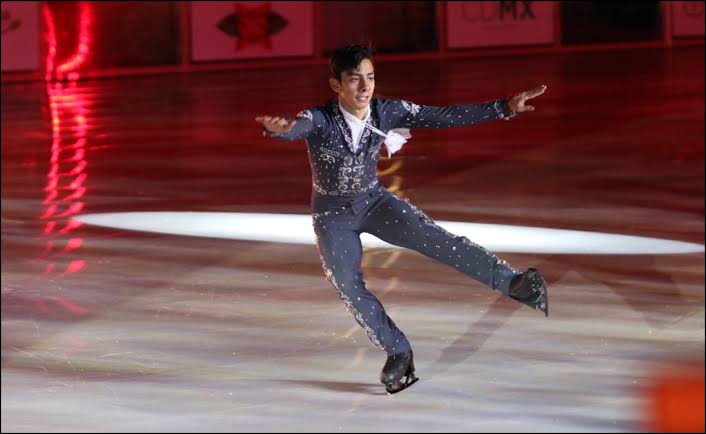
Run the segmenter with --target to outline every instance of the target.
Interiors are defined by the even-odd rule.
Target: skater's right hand
[[[533,111],[535,106],[525,105],[525,101],[534,98],[543,94],[547,88],[546,84],[540,86],[535,88],[527,91],[521,92],[512,96],[507,103],[508,107],[511,111],[519,113],[527,111]]]
[[[296,122],[295,120],[281,117],[264,116],[260,116],[255,118],[256,121],[262,124],[265,129],[270,133],[281,134],[289,132],[294,126]]]

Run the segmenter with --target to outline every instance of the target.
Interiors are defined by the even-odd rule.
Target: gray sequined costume
[[[344,120],[337,101],[331,101],[327,105],[302,111],[297,117],[295,125],[288,133],[270,135],[287,140],[306,139],[312,174],[312,199],[313,223],[324,272],[356,320],[365,330],[370,340],[391,355],[411,350],[410,342],[388,316],[378,299],[366,288],[361,271],[362,248],[359,234],[366,232],[394,245],[412,249],[457,269],[489,287],[507,294],[510,280],[520,272],[485,249],[465,238],[452,234],[435,224],[433,220],[407,201],[399,198],[378,184],[377,165],[384,138],[366,128],[363,132],[358,149],[355,153],[350,129]],[[367,121],[385,133],[394,128],[441,128],[466,126],[496,119],[508,119],[514,116],[503,99],[484,103],[443,107],[422,106],[405,101],[374,98],[371,102],[371,115]]]

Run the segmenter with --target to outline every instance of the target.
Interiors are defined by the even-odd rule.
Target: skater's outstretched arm
[[[518,93],[510,97],[476,104],[464,104],[439,107],[420,105],[400,100],[391,102],[390,112],[399,113],[399,117],[394,127],[405,128],[444,128],[468,126],[496,119],[510,119],[518,113],[535,110],[533,106],[525,105],[525,101],[543,94],[547,87],[543,85],[533,89]]]
[[[319,133],[325,123],[323,119],[317,119],[322,116],[315,110],[304,110],[298,114],[295,119],[276,116],[259,116],[254,119],[263,126],[263,135],[288,140],[292,140],[308,138],[314,134]]]

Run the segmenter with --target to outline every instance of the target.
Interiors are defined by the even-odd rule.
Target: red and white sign
[[[193,61],[204,61],[234,59],[313,55],[313,6],[311,1],[278,1],[266,2],[244,1],[238,2],[202,1],[191,3],[191,52]]]
[[[672,20],[672,36],[704,36],[704,27],[705,23],[704,16],[704,1],[674,1],[669,3],[671,4]]]
[[[40,64],[39,53],[39,1],[1,1],[2,19],[1,67],[2,71],[37,70]]]
[[[538,44],[550,44],[554,42],[555,10],[558,2],[552,1],[465,1],[461,2],[449,1],[447,5],[447,48],[458,48],[525,45]]]

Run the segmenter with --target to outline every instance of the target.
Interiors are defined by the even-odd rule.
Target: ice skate
[[[413,354],[410,350],[409,352],[396,354],[388,357],[380,375],[380,380],[386,387],[388,394],[394,394],[409,387],[419,380],[414,374]],[[402,381],[404,377],[404,383]]]
[[[545,281],[539,272],[533,268],[529,268],[526,272],[513,278],[510,285],[509,296],[514,299],[526,305],[538,310],[543,311],[548,317],[548,294]]]

